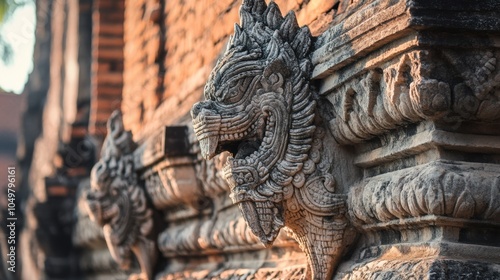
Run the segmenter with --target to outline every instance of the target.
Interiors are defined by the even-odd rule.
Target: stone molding
[[[338,20],[334,18],[330,27],[315,40],[314,50],[312,54],[312,62],[314,66],[312,79],[324,79],[320,91],[322,93],[357,74],[371,68],[380,61],[390,59],[401,52],[414,47],[433,47],[437,45],[441,47],[477,48],[488,47],[495,45],[490,36],[497,32],[500,27],[500,20],[496,17],[490,16],[490,12],[498,10],[498,3],[494,0],[478,2],[458,1],[453,7],[446,2],[439,2],[423,0],[405,1],[374,0],[372,1],[357,1],[357,6],[349,15]],[[462,20],[456,16],[459,12]],[[464,42],[464,36],[470,40]],[[345,71],[350,68],[356,71]],[[452,32],[442,32],[447,30]]]
[[[500,203],[497,199],[500,194],[500,170],[497,166],[492,164],[443,161],[435,161],[431,163],[376,176],[366,179],[352,187],[349,198],[350,215],[355,224],[367,228],[373,228],[373,225],[382,224],[378,228],[385,227],[392,222],[406,226],[410,223],[428,223],[426,219],[421,220],[413,218],[424,218],[430,216],[453,218],[460,222],[467,221],[471,224],[485,222],[500,226]],[[409,219],[414,221],[403,222]],[[443,218],[443,223],[447,222]]]
[[[449,49],[431,50],[421,49],[405,52],[350,80],[343,83],[328,93],[326,97],[333,105],[335,118],[330,121],[331,130],[337,140],[343,144],[353,144],[368,140],[404,125],[428,120],[437,121],[457,127],[463,120],[489,122],[498,122],[500,118],[500,102],[496,93],[500,84],[500,75],[496,63],[500,56],[500,52],[494,49],[484,50],[468,50],[456,51]]]
[[[490,12],[498,10],[498,3],[487,1],[479,3],[461,2],[453,6],[424,0],[410,1],[361,1],[356,11],[340,21],[333,20],[333,25],[316,39],[312,56],[313,71],[312,78],[318,81],[320,95],[332,102],[333,118],[328,121],[338,143],[353,145],[382,135],[400,126],[427,120],[438,121],[450,126],[457,126],[465,120],[484,122],[500,122],[498,91],[500,76],[497,64],[500,55],[495,37],[500,25],[498,18],[490,16]],[[459,13],[463,20],[456,20]]]
[[[470,279],[473,270],[480,267],[481,271],[481,276],[485,279],[495,279],[499,277],[499,273],[495,271],[495,266],[483,263],[471,263],[466,261],[444,260],[437,258],[430,258],[426,259],[416,259],[412,260],[394,259],[382,260],[367,264],[358,265],[354,268],[353,272],[338,279],[346,280],[369,279],[384,279],[388,280],[409,279],[420,279],[424,278],[431,279]]]

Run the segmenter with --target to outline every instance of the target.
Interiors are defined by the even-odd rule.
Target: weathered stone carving
[[[230,208],[218,214],[212,219],[208,218],[204,219],[190,220],[178,223],[179,225],[172,226],[165,230],[159,237],[160,250],[166,256],[192,255],[195,254],[202,255],[208,253],[220,252],[241,251],[256,248],[259,243],[258,239],[248,230],[248,226],[239,214],[238,210]]]
[[[152,213],[147,204],[145,193],[138,181],[137,175],[134,169],[134,158],[133,153],[135,146],[130,132],[124,130],[121,113],[115,110],[108,121],[108,135],[104,142],[99,162],[93,167],[91,175],[91,189],[87,196],[87,202],[90,218],[103,227],[104,235],[107,244],[113,258],[123,269],[130,269],[132,262],[132,253],[134,253],[141,267],[141,275],[133,275],[139,279],[152,279],[152,271],[156,261],[157,253],[156,245],[153,236],[153,222]]]
[[[344,276],[339,279],[346,280],[371,279],[398,280],[401,279],[421,279],[425,277],[437,279],[470,279],[474,277],[472,271],[478,267],[482,268],[481,275],[485,279],[498,279],[500,274],[490,270],[489,265],[478,263],[471,263],[464,261],[418,259],[410,260],[395,259],[393,260],[386,260],[357,266],[352,273]]]
[[[345,245],[344,235],[347,224],[345,217],[345,197],[337,192],[334,178],[329,171],[333,159],[320,151],[325,130],[318,126],[316,118],[316,98],[308,83],[311,71],[310,52],[312,37],[307,27],[299,28],[294,13],[290,12],[283,18],[277,5],[273,1],[267,6],[263,0],[243,1],[240,11],[241,27],[237,24],[226,51],[215,67],[205,87],[206,101],[195,104],[192,110],[194,128],[200,143],[202,155],[208,159],[222,151],[229,151],[234,155],[229,157],[224,168],[225,176],[230,185],[232,201],[239,205],[241,212],[252,231],[266,246],[270,246],[276,238],[281,228],[286,225],[307,255],[310,268],[305,277],[316,279],[327,279],[331,277]]]
[[[497,59],[500,55],[493,50],[477,51],[460,51],[443,49],[441,50],[415,50],[398,56],[343,83],[328,94],[327,98],[333,105],[335,118],[330,121],[330,128],[336,139],[343,144],[355,144],[385,133],[402,125],[429,120],[440,121],[454,125],[466,120],[471,120],[492,122],[500,120],[498,89],[500,82],[500,75],[497,68]]]
[[[422,222],[418,218],[426,217],[436,220],[442,217],[457,219],[468,219],[470,223],[477,221],[485,221],[500,222],[500,202],[497,198],[500,194],[500,179],[497,166],[492,164],[462,163],[443,161],[436,161],[431,163],[423,165],[407,170],[396,171],[389,174],[381,175],[367,179],[354,186],[350,198],[352,220],[362,225],[373,225],[395,221],[401,224],[404,219],[408,219],[406,223],[417,223]]]
[[[173,165],[166,162],[155,166],[146,170],[143,175],[145,182],[146,190],[156,209],[163,209],[170,208],[182,205],[197,209],[203,206],[201,204],[204,196],[198,183],[196,180],[196,174],[191,162],[187,161],[181,162],[183,164]]]
[[[228,154],[224,153],[209,160],[202,160],[198,142],[192,129],[188,129],[189,154],[176,155],[160,152],[154,157],[162,160],[140,160],[154,158],[147,156],[149,147],[161,147],[166,143],[171,143],[171,135],[162,133],[166,139],[153,142],[161,145],[150,145],[150,139],[158,139],[157,135],[146,138],[134,152],[138,174],[145,183],[146,195],[151,198],[154,209],[161,211],[168,226],[158,234],[157,245],[162,257],[169,260],[168,265],[164,266],[161,272],[155,275],[155,279],[228,279],[253,277],[264,279],[289,276],[293,279],[299,279],[298,275],[302,275],[308,265],[305,254],[301,252],[298,243],[283,231],[276,239],[272,248],[265,248],[251,230],[239,212],[238,206],[233,204],[228,195],[230,188],[228,183],[223,177],[223,167]],[[241,263],[250,255],[259,261]],[[167,150],[173,148],[169,146],[158,150]]]

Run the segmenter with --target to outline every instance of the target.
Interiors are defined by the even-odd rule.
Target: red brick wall
[[[123,52],[124,44],[123,36],[124,32],[124,0],[95,0],[93,4],[92,23],[92,54],[91,77],[91,106],[89,130],[90,134],[102,139],[106,132],[106,122],[113,110],[120,108],[123,85],[123,64],[124,56]]]
[[[122,107],[123,111],[127,113],[126,119],[135,121],[127,122],[132,130],[137,130],[141,122],[151,120],[151,114],[158,105],[163,91],[162,79],[165,71],[162,61],[164,56],[164,48],[160,46],[164,40],[161,35],[164,27],[159,20],[163,18],[162,9],[163,3],[155,0],[126,0],[125,21],[125,73],[124,71],[125,83],[123,93],[124,102]]]
[[[194,100],[201,98],[203,85],[207,78],[210,70],[226,43],[229,35],[233,33],[234,23],[239,22],[238,10],[242,0],[168,0],[125,0],[125,60],[123,98],[124,121],[127,128],[132,130],[135,135],[147,134],[143,130],[154,123],[166,124],[186,120],[181,117],[187,114]],[[300,25],[308,24],[313,34],[317,35],[325,29],[341,8],[353,1],[346,0],[339,4],[339,0],[326,1],[322,0],[276,0],[284,14],[291,10],[297,11],[297,17]],[[155,112],[159,106],[166,107],[163,113]],[[148,129],[154,130],[155,126]]]

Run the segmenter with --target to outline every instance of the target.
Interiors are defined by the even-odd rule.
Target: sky
[[[33,2],[17,8],[14,12],[4,23],[0,25],[0,33],[4,40],[11,44],[13,51],[13,57],[9,64],[5,64],[0,59],[0,87],[6,91],[10,91],[19,94],[21,93],[27,80],[29,74],[33,68],[33,62],[32,60],[35,37],[34,33],[35,27],[35,4]]]

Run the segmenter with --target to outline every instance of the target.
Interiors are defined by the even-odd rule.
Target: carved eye
[[[241,99],[243,90],[241,86],[241,82],[239,81],[234,81],[230,83],[230,84],[225,90],[224,94],[223,95],[224,100],[233,103],[237,102]]]
[[[227,87],[224,88],[220,90],[217,90],[215,93],[215,97],[217,101],[221,102],[225,100],[225,96],[227,95],[228,89]]]
[[[226,95],[226,99],[231,99],[237,96],[240,91],[239,92],[239,87],[235,87],[237,88],[230,88],[228,94]]]

